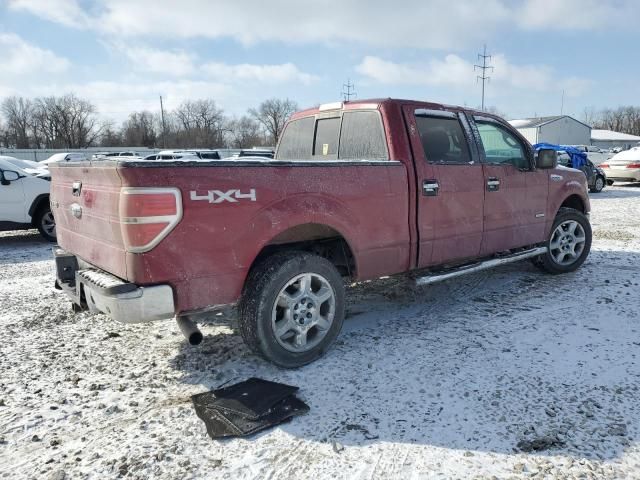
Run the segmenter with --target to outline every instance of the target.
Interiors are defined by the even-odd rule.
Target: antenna
[[[350,82],[350,79],[348,79],[347,83],[343,85],[343,89],[341,93],[342,93],[344,101],[350,101],[351,97],[355,97],[358,95],[355,91],[355,85]]]
[[[481,108],[484,112],[485,106],[485,82],[489,82],[491,77],[487,76],[487,71],[492,72],[494,69],[494,67],[487,64],[488,59],[490,61],[492,57],[487,54],[486,43],[482,54],[478,54],[478,60],[482,62],[481,66],[478,64],[474,65],[474,71],[479,70],[481,71],[481,74],[476,76],[476,81],[481,80],[482,82],[482,99]]]

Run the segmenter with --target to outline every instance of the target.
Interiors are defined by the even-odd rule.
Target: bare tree
[[[276,144],[286,122],[289,118],[298,108],[297,104],[293,101],[288,99],[282,99],[272,98],[261,103],[257,109],[250,109],[248,113],[252,117],[263,126],[267,134],[272,145]]]
[[[53,96],[35,99],[36,119],[37,131],[42,137],[44,146],[50,148],[85,148],[96,143],[102,132],[103,127],[98,120],[95,106],[88,101],[77,97],[73,93],[60,97]]]
[[[31,100],[20,97],[13,96],[5,99],[2,103],[1,109],[6,121],[6,128],[8,137],[15,148],[30,148],[30,143],[31,129],[33,124],[34,106]]]
[[[247,116],[244,116],[230,123],[230,128],[231,146],[235,148],[247,148],[255,146],[261,146],[265,145],[265,138],[260,125],[256,120]]]
[[[222,109],[218,108],[213,100],[209,99],[201,99],[203,100],[187,101],[183,102],[171,115],[177,124],[178,128],[176,139],[178,146],[187,147],[202,147],[213,148],[225,146],[225,133],[228,129],[227,120]]]
[[[148,111],[134,112],[130,114],[128,118],[123,124],[121,136],[126,146],[136,146],[155,147],[157,136],[152,113]]]
[[[121,132],[114,128],[113,122],[107,121],[103,123],[101,136],[100,139],[100,146],[107,147],[116,147],[123,146],[122,136]]]

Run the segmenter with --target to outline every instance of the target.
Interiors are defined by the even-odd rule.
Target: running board
[[[485,261],[464,266],[447,271],[443,273],[427,275],[416,279],[416,285],[426,285],[446,280],[463,275],[473,273],[498,266],[538,256],[547,252],[547,247],[538,247],[502,257],[490,259]]]

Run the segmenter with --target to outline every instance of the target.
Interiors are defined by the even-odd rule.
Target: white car
[[[44,165],[48,165],[48,164],[56,162],[69,161],[83,161],[88,160],[88,156],[83,153],[63,152],[65,153],[58,153],[54,154],[50,157],[40,163]]]
[[[56,240],[56,231],[55,222],[49,205],[50,177],[31,174],[14,164],[14,158],[10,157],[0,156],[0,230],[16,230],[37,228],[44,238],[52,242]]]
[[[606,172],[608,181],[631,182],[640,182],[640,147],[635,147],[617,154],[598,166]]]
[[[50,173],[48,169],[47,165],[42,164],[31,160],[18,159],[13,157],[4,157],[8,162],[30,174],[43,177],[50,176]]]

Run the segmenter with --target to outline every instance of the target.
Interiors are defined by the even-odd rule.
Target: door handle
[[[496,177],[489,177],[487,181],[487,191],[491,192],[498,191],[500,186],[500,180]]]
[[[439,191],[439,184],[437,180],[433,179],[423,180],[423,195],[426,196],[437,196]]]

